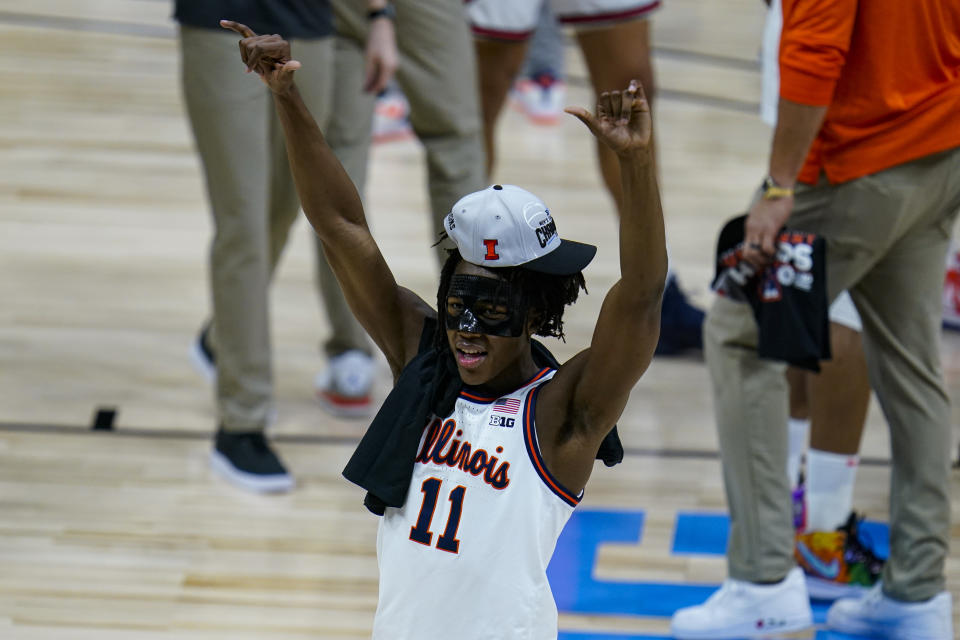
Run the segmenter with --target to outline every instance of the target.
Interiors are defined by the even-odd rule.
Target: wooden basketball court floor
[[[190,367],[186,349],[209,310],[205,262],[211,227],[196,156],[182,107],[171,3],[160,0],[0,0],[0,639],[129,640],[360,638],[368,636],[376,600],[375,518],[361,506],[362,492],[341,478],[340,471],[365,424],[330,418],[312,400],[312,378],[322,364],[317,347],[327,330],[311,284],[312,253],[305,222],[299,220],[276,280],[271,304],[278,419],[271,432],[300,485],[291,495],[267,497],[243,493],[213,476],[205,463],[215,419],[211,388]],[[678,540],[692,531],[721,537],[724,502],[706,372],[700,358],[657,359],[635,390],[620,425],[628,454],[622,466],[596,469],[577,517],[606,522],[592,548],[563,547],[565,562],[584,575],[582,589],[556,584],[566,638],[655,637],[667,634],[668,618],[656,606],[670,594],[683,598],[725,577],[721,538],[685,548]],[[769,133],[756,114],[759,91],[757,54],[764,11],[760,0],[669,0],[652,21],[660,96],[657,107],[663,191],[673,266],[697,303],[707,305],[714,237],[723,220],[741,210],[764,173]],[[599,255],[587,273],[590,294],[569,312],[568,342],[550,345],[563,360],[585,345],[603,295],[616,276],[616,230],[611,205],[598,182],[590,136],[570,117],[554,128],[535,127],[512,110],[502,119],[498,180],[527,186],[552,205],[564,234],[600,245]],[[374,148],[368,201],[372,227],[399,280],[431,299],[436,275],[428,236],[423,165],[417,143],[403,140]],[[854,504],[874,520],[886,520],[889,473],[886,425],[872,406]],[[960,599],[960,478],[954,473],[953,550],[947,565],[949,588]],[[950,395],[960,397],[960,338],[946,332],[942,349]],[[571,104],[590,104],[582,65],[574,47],[568,47]],[[117,410],[115,432],[93,432],[88,428],[98,407]],[[382,361],[375,394],[383,399],[390,384]]]

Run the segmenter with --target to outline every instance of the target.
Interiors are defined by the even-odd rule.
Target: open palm
[[[642,88],[637,81],[633,80],[625,91],[603,92],[598,99],[595,115],[580,107],[568,107],[565,111],[579,118],[590,130],[596,138],[602,141],[616,154],[621,155],[649,149],[651,142],[652,124],[650,110]]]

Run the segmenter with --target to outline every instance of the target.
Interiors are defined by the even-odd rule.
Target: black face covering
[[[526,306],[519,295],[508,282],[493,278],[470,275],[453,275],[447,295],[447,302],[444,312],[446,329],[505,337],[518,337],[524,334],[526,315]]]

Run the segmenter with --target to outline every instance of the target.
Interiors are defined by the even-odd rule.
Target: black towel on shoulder
[[[449,349],[437,350],[433,343],[437,320],[428,317],[424,323],[417,355],[402,370],[394,386],[343,471],[345,478],[367,490],[364,505],[376,515],[383,515],[386,506],[401,507],[405,500],[421,435],[431,415],[447,416],[451,413],[463,385]],[[624,452],[615,426],[602,442],[596,457],[611,467],[622,461]],[[560,367],[551,353],[539,341],[532,341],[534,361],[539,366]]]

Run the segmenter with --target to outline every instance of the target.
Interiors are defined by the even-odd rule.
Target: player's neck
[[[491,396],[501,396],[510,393],[523,386],[536,376],[540,369],[534,361],[531,349],[526,349],[512,365],[501,372],[490,380],[472,388]]]

